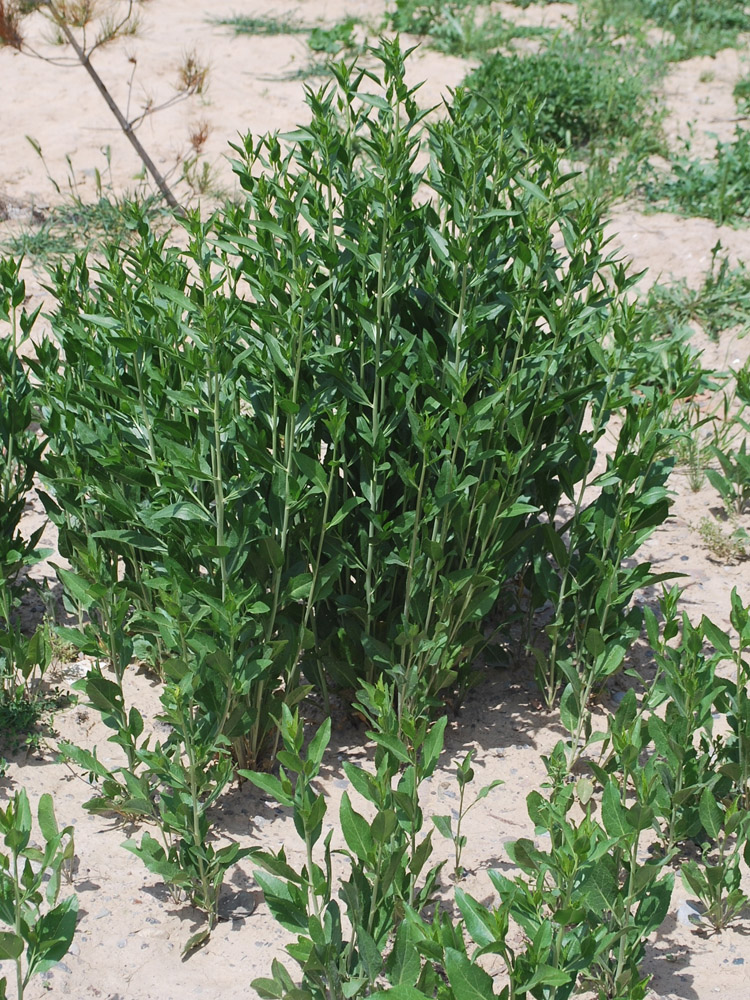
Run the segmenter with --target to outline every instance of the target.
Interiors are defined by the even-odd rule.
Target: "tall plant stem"
[[[372,446],[371,513],[368,528],[368,541],[365,580],[366,614],[366,636],[372,635],[374,594],[373,579],[375,547],[375,520],[379,508],[378,485],[379,478],[377,468],[378,463],[377,448],[380,426],[381,384],[380,365],[384,318],[385,263],[388,244],[388,234],[387,215],[384,210],[383,223],[377,281],[377,308],[375,339],[374,366],[374,383],[372,401]]]
[[[18,854],[14,849],[13,854],[13,880],[14,902],[14,929],[17,937],[21,938],[21,901],[19,887]],[[24,979],[22,969],[22,962],[21,955],[15,959],[17,992],[17,1000],[23,1000],[24,994]]]
[[[219,551],[219,560],[221,579],[221,598],[224,603],[227,595],[228,575],[226,555],[223,551],[225,543],[225,500],[222,463],[221,428],[221,408],[220,379],[217,359],[215,359],[212,377],[213,385],[213,470],[215,500],[216,544]]]

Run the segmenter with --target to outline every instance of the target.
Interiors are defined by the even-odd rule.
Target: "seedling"
[[[462,824],[468,812],[490,793],[495,788],[503,784],[503,780],[496,780],[482,787],[470,804],[465,805],[465,798],[467,786],[472,782],[476,774],[471,764],[474,751],[470,751],[462,761],[456,761],[456,778],[459,788],[459,803],[455,833],[452,827],[452,820],[450,816],[433,816],[432,819],[441,835],[452,841],[455,849],[455,862],[453,874],[454,881],[458,881],[462,876],[461,858],[463,850],[467,842],[467,837],[461,832]]]
[[[711,484],[719,493],[723,500],[729,515],[741,516],[750,508],[750,456],[747,450],[747,443],[744,439],[738,448],[726,452],[715,446],[711,449],[719,464],[719,469],[707,468],[706,474]]]

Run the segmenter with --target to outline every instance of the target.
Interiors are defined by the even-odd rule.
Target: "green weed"
[[[750,215],[750,132],[737,125],[733,142],[719,142],[713,159],[706,161],[691,159],[688,150],[674,159],[668,172],[652,168],[644,169],[640,186],[647,200],[659,210],[668,210],[691,216],[702,216],[713,220],[717,224],[745,222]]]
[[[698,528],[699,535],[703,543],[717,562],[728,564],[737,563],[750,557],[748,546],[750,539],[744,529],[737,527],[733,530],[725,528],[714,518],[707,516],[701,519]]]
[[[649,291],[643,306],[653,325],[653,336],[665,336],[688,325],[691,321],[697,323],[714,340],[718,340],[721,333],[728,330],[735,330],[741,334],[750,329],[750,273],[744,263],[740,262],[732,268],[726,255],[722,255],[721,243],[717,242],[711,252],[711,264],[698,288],[691,288],[684,279],[667,283],[656,282]]]
[[[428,37],[430,47],[447,54],[468,57],[484,55],[517,38],[541,37],[550,33],[547,28],[519,26],[487,10],[487,5],[479,0],[454,0],[450,2],[435,0],[426,3],[419,0],[396,0],[395,6],[390,15],[390,22],[394,30],[408,32]]]
[[[466,80],[467,87],[490,105],[495,105],[501,95],[510,95],[515,114],[534,122],[535,136],[559,147],[580,148],[596,141],[609,143],[639,135],[643,154],[657,146],[656,120],[642,60],[633,52],[609,43],[598,43],[582,32],[559,36],[537,53],[507,55],[498,53],[487,58]]]

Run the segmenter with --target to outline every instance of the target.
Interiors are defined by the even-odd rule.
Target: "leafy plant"
[[[340,824],[347,849],[339,851],[345,859],[347,877],[339,880],[338,898],[343,904],[343,911],[334,895],[336,884],[332,871],[331,832],[325,839],[322,865],[315,861],[314,850],[320,838],[326,808],[325,797],[313,787],[330,735],[330,720],[321,726],[302,757],[303,731],[297,714],[282,706],[281,730],[284,749],[279,752],[280,777],[246,771],[242,774],[292,812],[297,833],[305,842],[306,864],[299,872],[289,865],[284,848],[276,852],[254,849],[253,858],[263,868],[255,875],[274,917],[298,939],[286,949],[302,970],[302,984],[298,988],[281,962],[274,961],[272,978],[254,980],[253,986],[265,1000],[302,994],[316,998],[347,998],[369,992],[384,974],[391,982],[413,986],[420,979],[422,963],[414,950],[414,937],[408,922],[398,925],[405,911],[419,924],[419,914],[431,900],[440,866],[429,868],[422,886],[417,885],[431,852],[431,833],[418,841],[423,819],[419,803],[419,785],[434,772],[442,746],[445,718],[431,726],[403,713],[400,723],[392,707],[392,694],[382,685],[365,687],[361,706],[377,729],[367,732],[376,744],[374,773],[345,762],[344,769],[353,787],[375,810],[371,821],[355,810],[346,791],[340,806]],[[350,929],[344,932],[344,916]]]
[[[40,797],[38,809],[38,826],[44,842],[43,849],[32,846],[32,815],[26,791],[21,788],[0,812],[0,829],[7,852],[0,853],[0,920],[11,929],[0,932],[0,959],[14,961],[17,1000],[22,1000],[31,977],[52,967],[63,958],[70,948],[75,931],[78,906],[77,896],[72,895],[58,904],[62,878],[70,869],[74,855],[73,826],[59,829],[55,818],[52,797],[45,793]],[[6,998],[7,980],[3,977],[0,981],[0,997]]]
[[[59,308],[52,322],[61,346],[41,344],[34,370],[44,386],[43,424],[50,434],[45,502],[73,570],[59,572],[73,610],[92,619],[77,640],[121,675],[136,648],[155,665],[177,656],[199,673],[216,656],[229,663],[224,730],[239,766],[255,763],[272,739],[280,699],[293,706],[308,683],[351,687],[389,673],[412,709],[455,685],[461,693],[472,682],[472,655],[485,641],[482,621],[506,583],[529,563],[533,535],[539,575],[554,557],[540,526],[586,474],[615,399],[607,396],[595,434],[580,430],[588,405],[617,376],[599,347],[612,321],[612,303],[629,281],[603,252],[597,211],[570,200],[553,151],[532,146],[486,114],[461,92],[447,121],[426,128],[403,76],[403,58],[395,42],[378,52],[384,70],[386,98],[363,92],[368,76],[338,65],[338,86],[310,95],[313,119],[286,151],[274,136],[237,146],[237,171],[248,197],[208,223],[187,221],[188,252],[170,249],[141,221],[131,246],[108,249],[95,281],[82,257],[54,271]],[[413,162],[423,143],[431,149],[429,169],[417,172]],[[618,337],[624,354],[632,315],[622,312]],[[565,233],[565,255],[554,246],[557,226]],[[427,183],[440,196],[433,201],[417,195]],[[599,282],[614,274],[612,294]]]
[[[750,508],[750,456],[747,452],[747,443],[744,439],[738,449],[725,452],[714,445],[711,449],[719,464],[719,469],[707,468],[706,474],[711,484],[719,493],[729,514],[741,515]]]
[[[715,636],[719,630],[706,619],[699,625],[693,625],[685,613],[679,620],[676,609],[678,592],[674,589],[661,603],[665,619],[661,632],[651,609],[645,611],[648,638],[657,663],[657,674],[648,696],[648,734],[655,750],[644,769],[647,776],[658,775],[655,809],[662,824],[658,829],[667,853],[680,843],[700,838],[703,820],[700,804],[704,791],[720,796],[728,791],[727,782],[720,772],[722,756],[721,739],[713,735],[713,712],[727,711],[729,694],[727,683],[716,674],[717,656],[707,654],[704,649],[705,638]],[[655,709],[666,702],[664,718],[656,714]]]
[[[622,46],[613,46],[610,41],[596,43],[587,33],[557,35],[537,52],[510,55],[499,53],[489,56],[466,78],[466,86],[483,100],[495,105],[500,94],[509,94],[515,114],[534,121],[535,136],[559,147],[581,148],[591,143],[627,138],[638,134],[643,155],[648,147],[656,151],[658,143],[647,82],[641,62],[635,54]]]
[[[716,930],[721,930],[736,919],[749,902],[747,895],[741,889],[740,857],[744,851],[745,859],[749,853],[747,847],[750,834],[750,817],[742,805],[740,799],[734,799],[725,805],[717,800],[707,787],[701,796],[700,808],[703,827],[710,840],[702,845],[701,863],[692,858],[682,865],[681,872],[683,882],[687,890],[694,892],[705,908],[702,917]]]
[[[668,910],[673,882],[672,874],[660,875],[664,862],[638,863],[638,847],[642,833],[652,822],[649,807],[625,807],[622,791],[611,778],[604,787],[601,824],[592,817],[593,782],[583,777],[574,786],[566,782],[566,749],[561,742],[546,763],[552,785],[549,799],[534,791],[527,798],[528,809],[538,834],[550,835],[548,851],[525,838],[508,845],[508,853],[522,874],[513,879],[494,870],[489,874],[502,902],[491,911],[458,888],[455,895],[471,938],[478,944],[473,960],[484,954],[500,954],[506,963],[511,983],[502,995],[511,1000],[528,996],[566,1000],[580,983],[593,982],[601,997],[645,997],[648,981],[640,971],[646,937],[661,924]],[[511,919],[525,934],[525,951],[515,952],[509,948],[506,938]],[[583,818],[576,822],[568,815],[576,801],[583,808]],[[491,980],[480,993],[484,998],[492,995]]]
[[[312,51],[325,53],[331,56],[338,55],[344,51],[351,51],[357,48],[354,31],[359,22],[356,18],[349,17],[329,27],[315,27],[311,29],[308,43]]]
[[[713,160],[706,161],[691,159],[688,151],[673,160],[669,173],[652,168],[644,173],[642,187],[647,200],[661,209],[710,218],[718,225],[740,221],[750,215],[750,203],[747,180],[750,169],[750,132],[737,125],[733,142],[718,142]]]
[[[138,846],[132,839],[123,845],[143,861],[149,871],[161,876],[177,896],[183,892],[194,905],[207,913],[207,925],[189,938],[182,952],[186,954],[207,940],[216,922],[221,887],[228,869],[250,852],[236,843],[216,848],[209,838],[210,825],[208,813],[232,777],[233,770],[225,739],[220,738],[223,720],[220,712],[209,715],[201,710],[213,696],[223,697],[222,684],[210,676],[200,677],[186,663],[173,660],[167,666],[169,681],[162,695],[163,719],[173,730],[164,747],[157,743],[153,750],[144,745],[135,753],[151,792],[147,798],[135,799],[131,806],[157,824],[162,843],[146,832]],[[128,784],[128,771],[123,771]]]

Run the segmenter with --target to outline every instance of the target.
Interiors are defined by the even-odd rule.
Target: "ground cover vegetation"
[[[18,260],[5,259],[0,270],[0,316],[10,334],[3,340],[0,670],[3,704],[27,704],[50,661],[50,631],[24,635],[15,613],[40,541],[19,531],[20,518],[36,477],[66,565],[57,569],[73,622],[54,631],[95,663],[76,688],[111,730],[120,766],[68,743],[59,752],[94,783],[90,811],[118,813],[147,828],[125,844],[179,898],[189,898],[208,918],[184,950],[203,945],[215,924],[221,885],[234,862],[250,853],[270,911],[297,939],[288,949],[296,974],[277,961],[255,988],[262,998],[566,998],[583,985],[612,1000],[646,996],[642,963],[647,938],[667,917],[676,867],[702,904],[705,925],[719,930],[743,914],[742,869],[748,863],[750,744],[748,611],[739,593],[732,593],[733,640],[707,618],[694,623],[677,612],[678,590],[663,590],[660,620],[631,603],[636,590],[663,582],[637,550],[669,512],[668,477],[680,453],[715,485],[729,513],[743,513],[750,497],[750,465],[742,439],[748,372],[735,374],[723,409],[706,422],[693,401],[722,381],[690,351],[681,323],[710,313],[719,335],[745,276],[718,257],[700,292],[656,290],[647,309],[625,299],[634,280],[606,250],[598,204],[572,185],[562,154],[577,146],[642,134],[617,101],[646,108],[632,76],[617,90],[622,54],[598,54],[604,69],[577,59],[587,46],[574,34],[550,40],[537,56],[490,56],[435,123],[416,105],[397,42],[383,42],[371,66],[333,65],[334,83],[309,94],[311,122],[290,136],[247,137],[232,148],[243,197],[204,220],[194,213],[181,221],[188,249],[179,251],[134,208],[127,238],[52,266],[53,334],[24,352],[37,317],[26,313]],[[455,899],[435,905],[442,876],[419,795],[442,751],[447,697],[457,703],[477,678],[476,657],[507,659],[522,650],[533,657],[542,701],[558,710],[566,735],[546,760],[547,786],[527,797],[529,817],[549,837],[546,850],[524,838],[506,847],[517,874],[491,873],[493,900],[480,902],[461,887],[462,820],[473,775],[470,757],[458,763],[459,819],[428,818],[455,846]],[[47,849],[32,853],[28,802],[20,792],[1,820],[6,852],[0,858],[0,956],[15,962],[18,996],[31,975],[64,955],[72,940],[76,898],[56,903],[72,848],[44,801],[38,819]],[[326,802],[316,783],[331,727],[304,735],[303,708],[311,694],[326,706],[332,691],[350,695],[376,747],[374,769],[343,765],[359,804],[345,794],[338,817],[344,849],[321,840]],[[219,846],[216,805],[236,774],[251,781],[293,814],[306,861],[295,868],[280,851]],[[644,626],[657,669],[647,694],[628,693],[601,732],[594,729],[590,701],[628,662],[628,652]],[[560,83],[560,106],[504,96],[497,80],[532,66]],[[146,665],[160,685],[160,737],[127,699],[125,679],[134,662]],[[619,439],[602,472],[594,465],[605,431],[617,420]],[[44,892],[30,862],[56,872]],[[666,6],[650,4],[648,17],[667,18]]]

